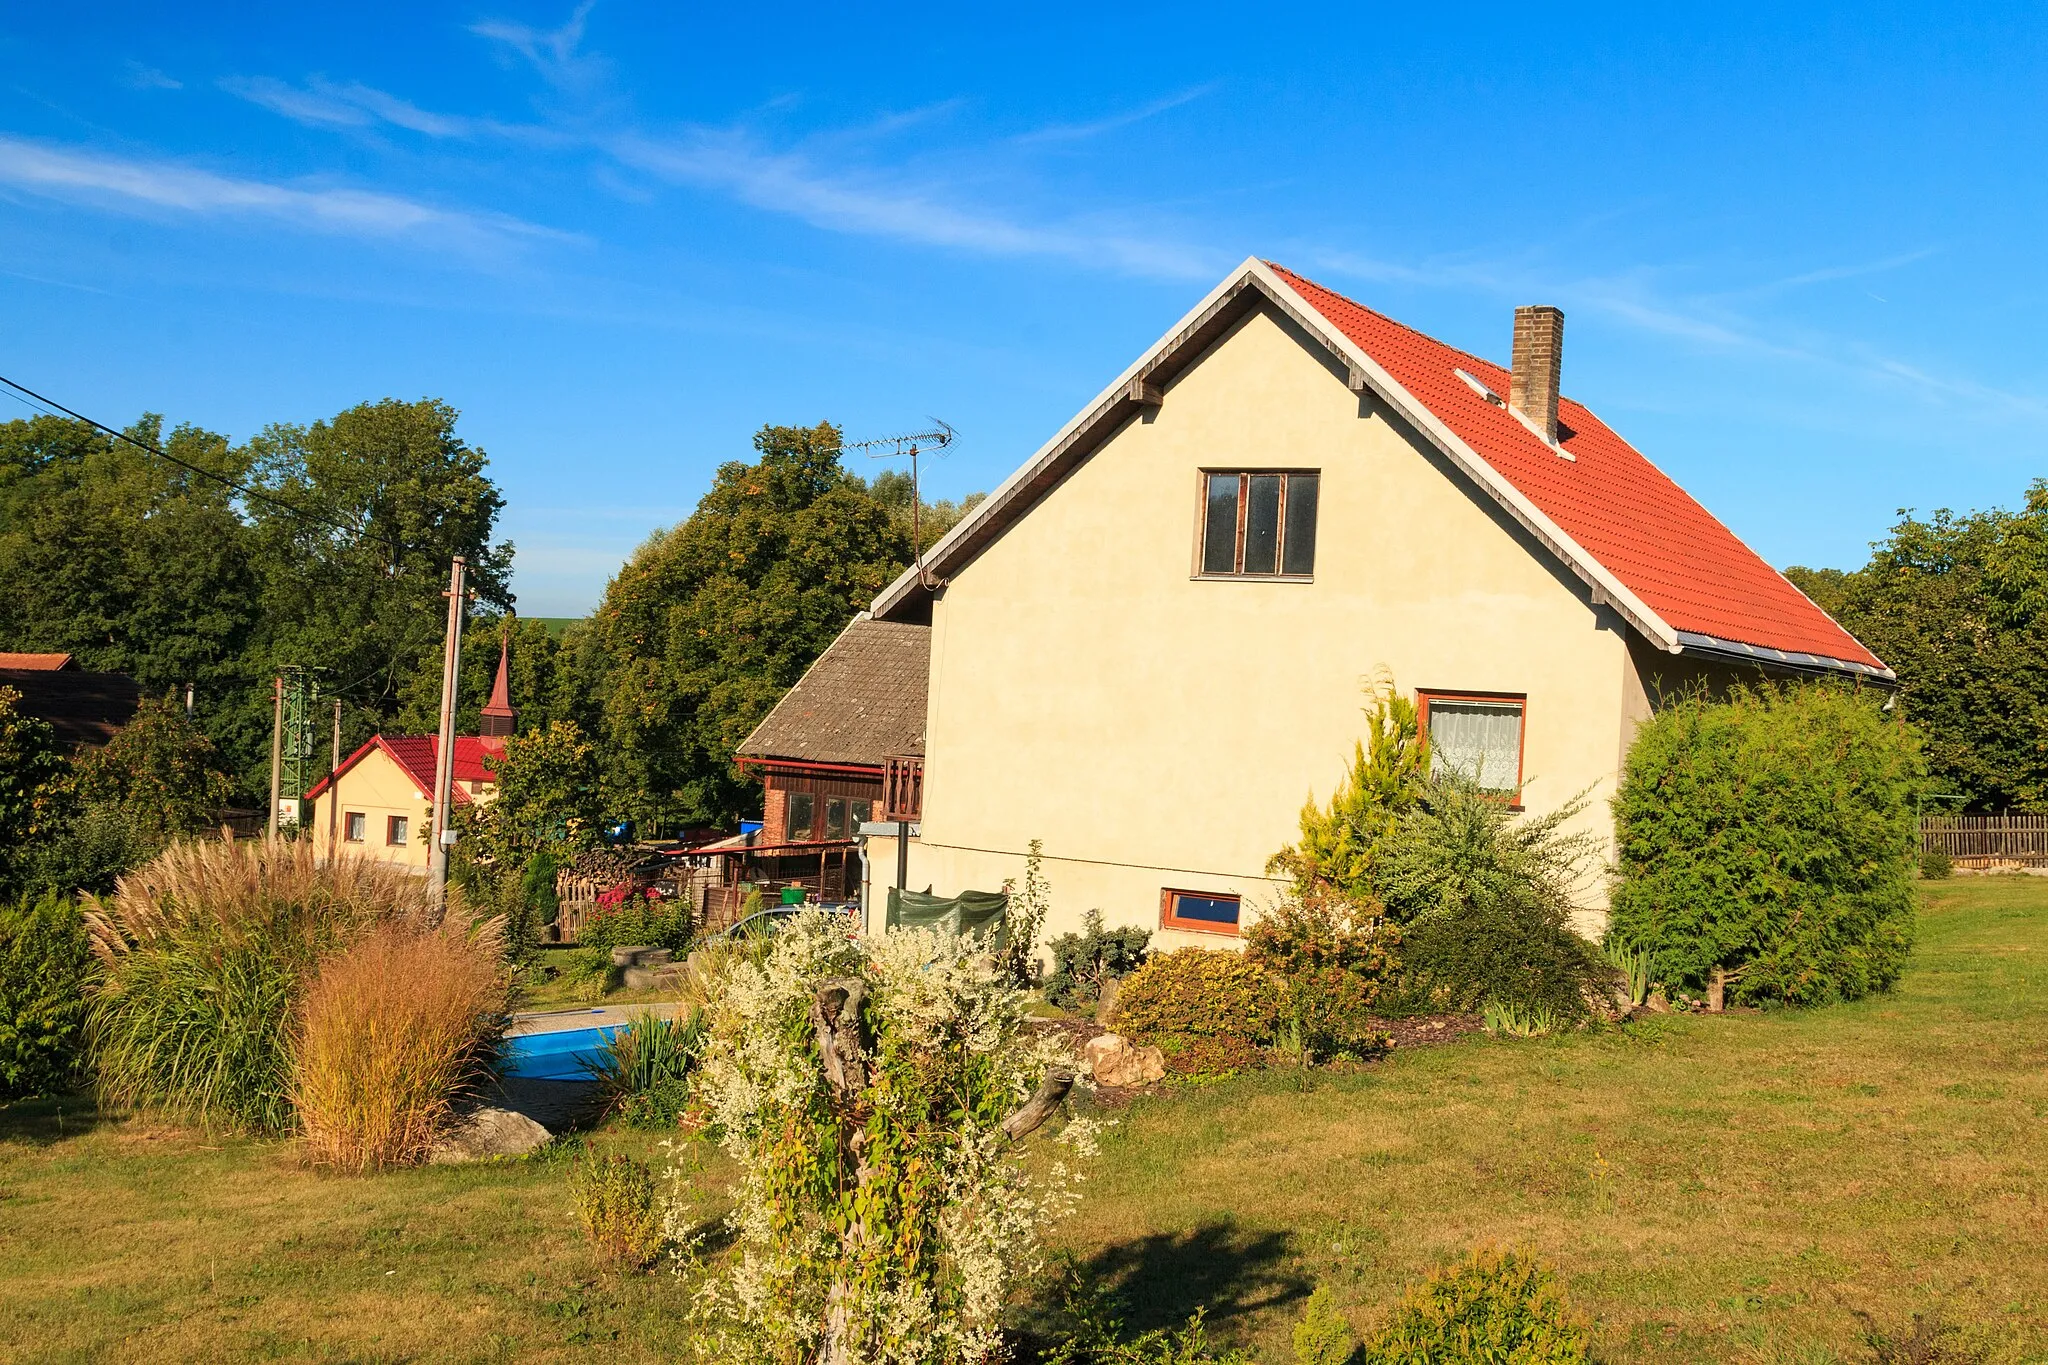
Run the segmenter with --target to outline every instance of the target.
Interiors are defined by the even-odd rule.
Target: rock
[[[657,990],[678,988],[681,983],[681,968],[665,962],[661,965],[626,967],[622,975],[622,986],[628,990]],[[668,950],[659,950],[665,954]]]
[[[526,1155],[548,1142],[551,1136],[547,1128],[527,1115],[503,1108],[483,1107],[466,1114],[436,1145],[428,1158],[435,1165],[481,1160],[499,1156],[513,1157]]]
[[[1106,1026],[1111,1023],[1120,997],[1122,986],[1122,978],[1111,978],[1103,984],[1094,1015],[1096,1023]]]
[[[1116,1034],[1105,1034],[1089,1040],[1084,1051],[1090,1074],[1098,1085],[1120,1087],[1143,1085],[1164,1078],[1165,1066],[1163,1053],[1157,1047],[1137,1046]]]
[[[611,965],[624,968],[637,967],[649,967],[669,963],[673,956],[672,950],[649,945],[615,946],[611,951]]]

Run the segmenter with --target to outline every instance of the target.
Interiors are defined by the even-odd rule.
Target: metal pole
[[[278,812],[282,771],[283,684],[281,675],[274,679],[274,708],[269,807],[265,836],[273,841],[278,833]]]
[[[437,904],[444,897],[449,858],[449,815],[452,793],[452,775],[456,704],[458,688],[466,561],[458,555],[452,560],[445,645],[443,680],[430,839],[429,879],[432,893]]]
[[[329,798],[328,831],[329,838],[328,855],[330,859],[334,858],[338,845],[338,817],[339,811],[338,774],[341,739],[342,703],[340,699],[334,701],[334,712],[331,745],[331,761],[328,785]]]

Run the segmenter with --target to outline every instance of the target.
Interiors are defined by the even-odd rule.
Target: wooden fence
[[[1994,815],[1931,815],[1923,817],[1920,828],[1923,852],[1945,851],[1957,864],[1979,866],[2006,864],[2037,865],[2048,864],[2048,816],[2015,814]]]

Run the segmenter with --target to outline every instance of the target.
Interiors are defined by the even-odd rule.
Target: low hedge
[[[1280,985],[1262,965],[1237,952],[1190,947],[1154,956],[1123,980],[1113,1022],[1121,1032],[1148,1039],[1174,1035],[1196,1038],[1233,1038],[1259,1047],[1271,1042],[1282,1020],[1283,1000]]]

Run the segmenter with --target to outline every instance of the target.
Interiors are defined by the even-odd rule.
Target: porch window
[[[366,813],[350,811],[344,814],[344,838],[346,842],[359,843],[364,842],[366,838]]]
[[[1314,471],[1208,471],[1203,474],[1203,527],[1198,569],[1201,576],[1307,578],[1313,575],[1320,474]]]
[[[855,799],[850,804],[850,818],[853,832],[858,833],[859,827],[872,821],[873,817],[873,803],[871,799]]]
[[[397,847],[407,845],[409,830],[409,817],[400,815],[387,817],[387,846]]]
[[[786,840],[791,843],[812,839],[815,817],[815,795],[807,792],[793,792],[788,794]]]
[[[1169,889],[1162,890],[1161,926],[1165,928],[1234,935],[1238,933],[1241,902],[1238,896]]]
[[[1420,693],[1421,728],[1429,740],[1431,764],[1463,775],[1485,791],[1512,794],[1521,789],[1525,698],[1511,694]]]
[[[826,800],[824,838],[828,840],[839,840],[847,837],[847,801],[842,798],[833,797]]]

